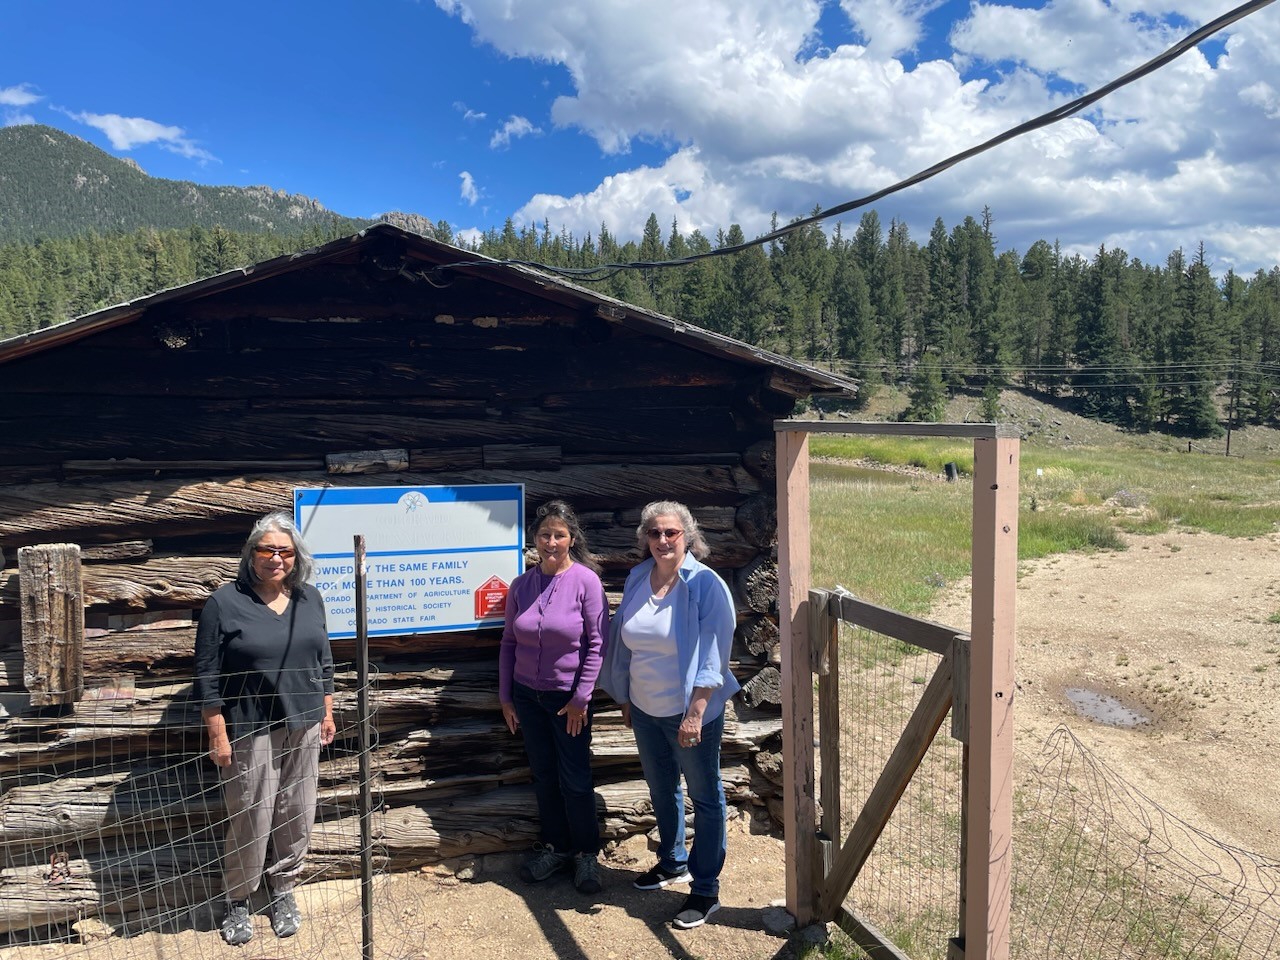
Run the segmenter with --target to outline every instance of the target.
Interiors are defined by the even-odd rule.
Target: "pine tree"
[[[909,391],[909,405],[903,415],[903,420],[918,422],[940,422],[944,417],[947,392],[941,369],[936,354],[932,351],[927,351],[917,364]]]
[[[1187,271],[1182,289],[1181,326],[1174,341],[1173,359],[1185,372],[1185,380],[1174,408],[1180,429],[1191,437],[1216,437],[1222,434],[1215,398],[1218,383],[1216,363],[1222,359],[1224,343],[1219,325],[1220,293],[1206,262],[1204,247],[1201,243],[1196,255]]]

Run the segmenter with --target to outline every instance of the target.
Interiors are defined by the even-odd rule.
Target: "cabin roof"
[[[417,280],[435,267],[453,270],[516,290],[529,297],[593,311],[603,319],[710,354],[753,367],[771,368],[778,374],[773,385],[778,391],[800,396],[812,394],[849,394],[857,391],[857,382],[656,312],[632,305],[526,266],[499,261],[415,234],[388,223],[378,223],[360,232],[305,251],[289,254],[108,307],[34,332],[0,341],[0,364],[28,355],[73,343],[90,334],[131,323],[154,307],[197,300],[267,279],[365,253],[372,255],[389,244],[399,248],[407,272]]]

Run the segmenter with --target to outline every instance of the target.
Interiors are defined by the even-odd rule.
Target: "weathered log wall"
[[[240,545],[253,519],[272,509],[291,509],[294,487],[521,483],[529,510],[555,495],[575,504],[615,605],[627,570],[640,558],[633,538],[641,506],[654,498],[690,503],[713,549],[710,561],[733,587],[740,619],[732,666],[750,693],[733,705],[724,745],[725,785],[735,801],[768,808],[775,797],[777,628],[772,420],[789,412],[796,392],[792,373],[784,391],[776,372],[671,336],[655,337],[574,306],[459,275],[441,288],[354,256],[348,264],[306,269],[209,296],[158,306],[124,325],[2,364],[0,394],[0,694],[25,694],[19,550],[42,543],[78,544],[82,559],[84,693],[73,706],[30,708],[0,724],[0,931],[52,924],[86,913],[153,909],[162,888],[169,904],[215,891],[221,799],[189,689],[195,618],[208,595],[233,575]],[[537,835],[523,746],[502,724],[496,696],[496,629],[373,639],[377,845],[390,867],[526,845]],[[320,876],[351,875],[354,869],[354,675],[338,677],[338,740],[322,763],[321,820],[311,858]],[[632,737],[601,693],[594,737],[599,805],[608,838],[652,827]],[[50,856],[68,853],[71,878],[49,884]],[[349,662],[355,650],[350,641],[335,643],[335,657]]]

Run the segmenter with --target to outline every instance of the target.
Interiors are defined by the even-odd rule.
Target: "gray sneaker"
[[[569,868],[573,859],[570,854],[557,852],[551,844],[534,843],[534,854],[527,858],[520,868],[520,877],[526,882],[530,883],[542,881],[561,871]]]
[[[248,943],[252,939],[253,931],[248,900],[227,901],[226,911],[220,927],[221,938],[228,944],[238,946]]]
[[[575,889],[579,892],[585,894],[595,894],[601,892],[602,886],[599,875],[598,861],[595,854],[580,853],[574,856],[573,881]]]
[[[289,938],[298,932],[301,922],[301,915],[293,892],[289,891],[275,896],[271,904],[271,926],[274,933],[278,938]]]

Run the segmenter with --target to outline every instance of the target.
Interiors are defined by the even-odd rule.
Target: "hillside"
[[[1069,400],[1050,401],[1045,395],[1014,388],[1004,388],[999,394],[999,421],[1019,426],[1023,441],[1029,445],[1047,447],[1087,447],[1108,446],[1136,450],[1186,451],[1189,439],[1156,430],[1149,432],[1133,431],[1071,411]],[[906,390],[882,386],[874,389],[863,407],[856,409],[842,408],[838,402],[826,398],[817,402],[817,410],[806,415],[835,419],[868,420],[899,420],[909,403]],[[1230,451],[1233,456],[1272,458],[1280,454],[1280,428],[1256,424],[1232,430]],[[943,420],[950,423],[980,422],[984,420],[981,397],[974,392],[959,392],[948,399]],[[1192,449],[1203,454],[1222,454],[1226,452],[1226,436],[1213,439],[1192,440]],[[1220,419],[1225,423],[1226,411],[1220,410]]]
[[[161,230],[220,226],[235,232],[292,234],[312,227],[339,228],[339,233],[354,232],[367,224],[331,213],[313,198],[264,187],[218,187],[152,177],[131,161],[118,159],[85,141],[48,126],[24,125],[0,129],[0,244],[76,235],[91,230],[102,233],[129,232],[146,227]]]

